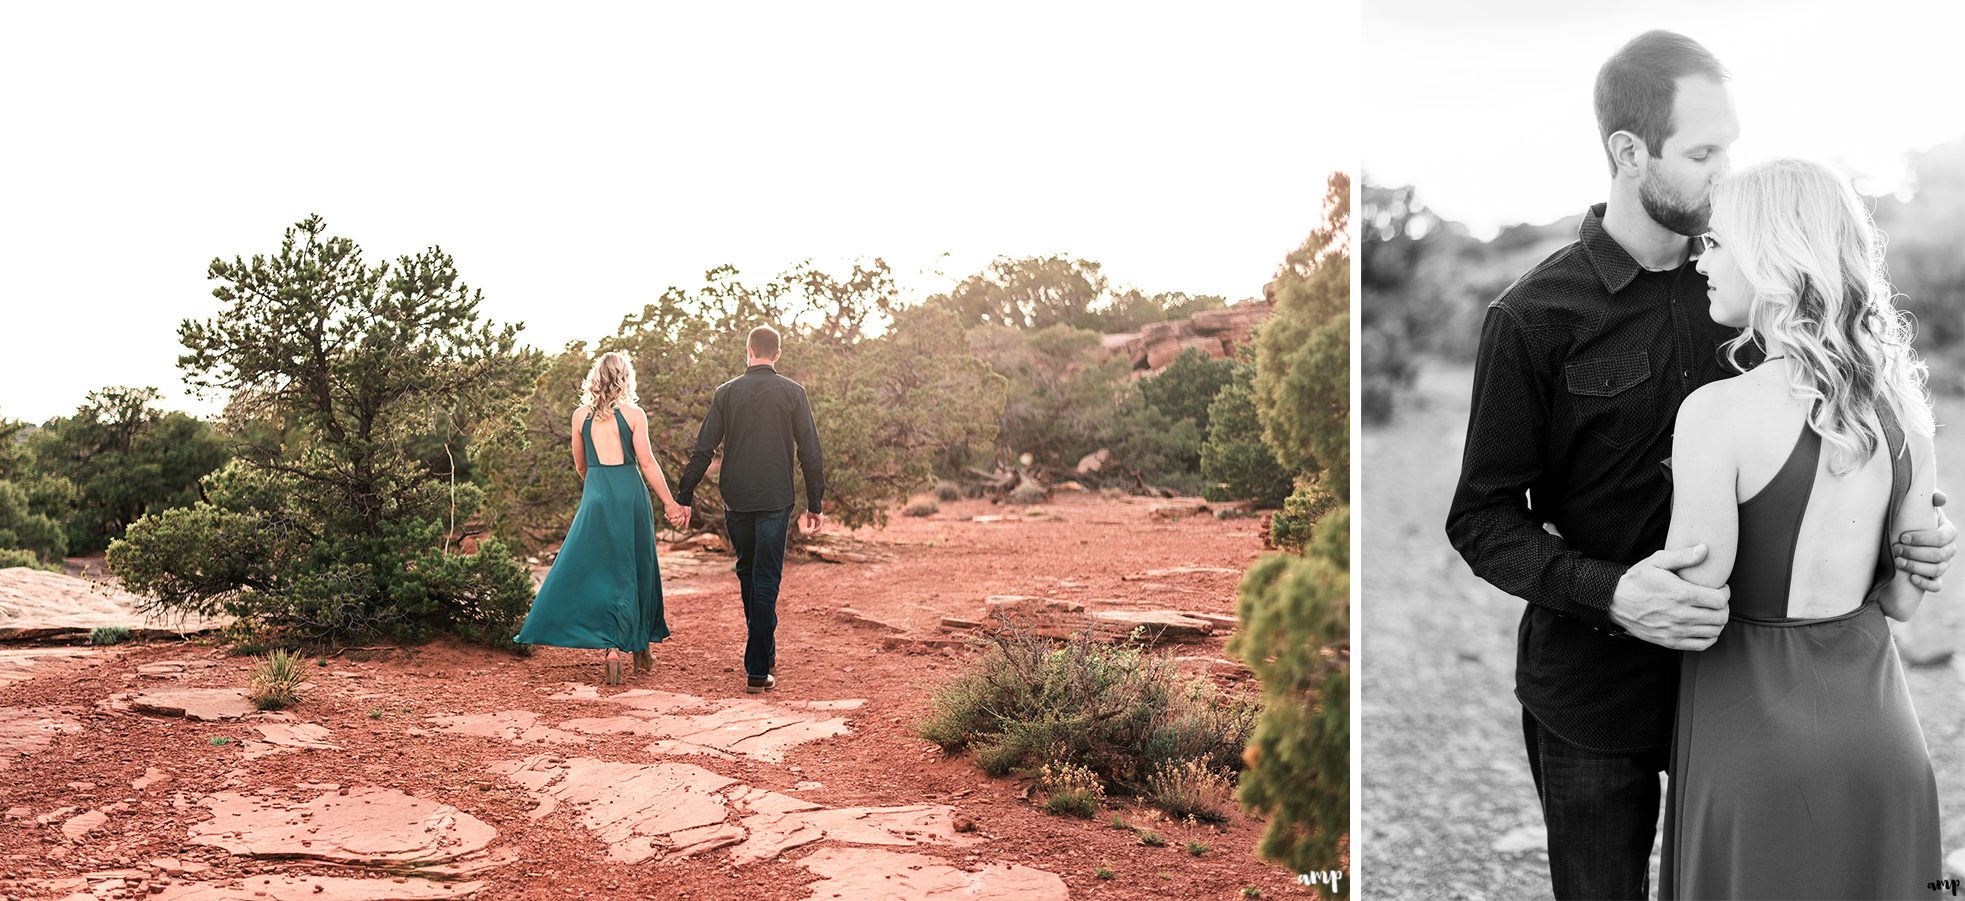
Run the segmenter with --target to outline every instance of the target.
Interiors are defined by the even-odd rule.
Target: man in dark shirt
[[[1575,241],[1536,266],[1489,305],[1482,330],[1461,476],[1447,521],[1448,537],[1479,576],[1529,603],[1519,626],[1516,683],[1530,768],[1546,818],[1553,887],[1558,898],[1644,898],[1674,714],[1679,652],[1709,647],[1727,621],[1728,593],[1682,581],[1675,572],[1705,558],[1704,546],[1662,551],[1670,520],[1670,426],[1684,397],[1707,382],[1732,375],[1718,346],[1737,332],[1711,321],[1706,278],[1691,265],[1692,237],[1705,232],[1711,183],[1723,174],[1737,128],[1722,66],[1701,46],[1680,35],[1654,30],[1631,41],[1601,68],[1595,87],[1596,115],[1613,176],[1609,202],[1589,209]],[[1942,520],[1935,532],[1907,534],[1897,563],[1927,590],[1938,590],[1955,532]]]
[[[805,479],[806,510],[800,522],[807,533],[822,528],[823,458],[810,405],[803,387],[774,370],[781,351],[779,334],[768,326],[759,326],[748,333],[746,373],[717,388],[676,493],[681,504],[688,509],[719,445],[724,449],[719,483],[748,632],[744,660],[749,694],[774,687],[776,608],[794,493],[793,454]]]

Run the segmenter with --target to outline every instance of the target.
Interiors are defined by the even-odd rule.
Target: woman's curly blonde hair
[[[622,405],[638,406],[635,370],[629,357],[624,352],[608,351],[597,358],[582,385],[582,404],[589,406],[593,414]]]
[[[1821,163],[1795,159],[1776,159],[1750,166],[1720,181],[1712,192],[1713,230],[1733,249],[1742,274],[1753,291],[1748,328],[1726,345],[1729,359],[1739,369],[1738,352],[1752,341],[1772,338],[1790,360],[1791,394],[1816,401],[1807,422],[1832,449],[1830,472],[1846,475],[1871,457],[1883,436],[1866,418],[1878,405],[1890,405],[1907,431],[1926,436],[1934,434],[1932,406],[1926,387],[1927,367],[1912,353],[1912,319],[1897,307],[1884,270],[1884,240],[1850,181]]]

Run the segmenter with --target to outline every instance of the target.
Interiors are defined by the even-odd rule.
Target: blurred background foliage
[[[1424,205],[1424,187],[1374,185],[1366,175],[1359,231],[1363,301],[1360,306],[1361,416],[1367,424],[1392,418],[1426,357],[1471,363],[1485,306],[1530,267],[1575,238],[1582,212],[1550,224],[1508,226],[1486,241],[1473,237],[1465,226],[1442,218]],[[1930,360],[1965,358],[1965,136],[1909,156],[1909,181],[1896,193],[1869,198],[1875,222],[1887,237],[1887,266],[1901,306],[1916,316],[1918,353]],[[1965,388],[1965,367],[1933,365],[1933,390],[1955,393]]]

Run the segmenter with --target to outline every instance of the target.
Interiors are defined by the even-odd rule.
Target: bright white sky
[[[827,267],[879,255],[922,297],[1004,255],[1065,254],[1099,261],[1118,286],[1256,297],[1280,260],[1318,223],[1325,174],[1355,168],[1359,18],[1356,0],[1289,0],[1255,5],[1027,4],[529,4],[11,3],[0,13],[0,336],[0,416],[36,421],[73,411],[90,389],[117,384],[160,386],[168,407],[211,414],[220,404],[190,399],[176,367],[178,322],[219,312],[205,273],[211,258],[276,252],[282,229],[315,211],[378,262],[438,244],[454,256],[493,320],[526,322],[525,341],[548,349],[603,336],[669,285],[699,286],[704,270],[729,261],[759,281],[808,257]]]
[[[1577,3],[1566,0],[1364,0],[1366,71],[1361,135],[1364,175],[1375,184],[1416,186],[1419,199],[1445,218],[1465,222],[1483,237],[1510,223],[1554,221],[1604,199],[1608,178],[1596,132],[1590,92],[1598,66],[1629,39],[1654,27],[1682,32],[1707,46],[1729,70],[1743,137],[1735,147],[1735,164],[1777,156],[1806,156],[1837,163],[1874,194],[1897,190],[1904,171],[1902,156],[1965,133],[1965,75],[1960,74],[1958,40],[1965,31],[1965,5],[1915,0],[1730,0],[1651,0],[1636,4]]]

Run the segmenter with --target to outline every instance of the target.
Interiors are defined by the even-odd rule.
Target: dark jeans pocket
[[[1670,424],[1657,421],[1656,388],[1647,351],[1634,351],[1573,361],[1565,365],[1565,385],[1572,414],[1578,430],[1613,448],[1624,448]]]

